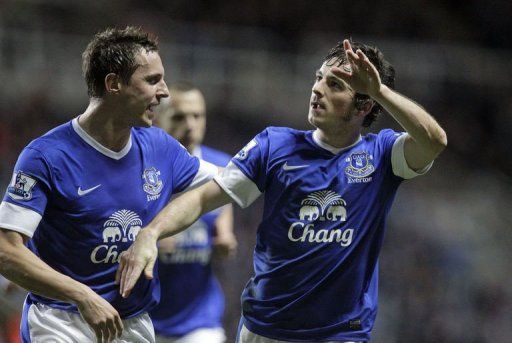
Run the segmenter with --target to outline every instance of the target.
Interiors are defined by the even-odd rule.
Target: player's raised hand
[[[143,228],[137,236],[136,240],[129,249],[122,253],[119,262],[119,266],[116,275],[116,284],[120,284],[120,293],[124,298],[128,297],[140,276],[143,271],[147,279],[153,279],[153,268],[158,254],[157,245],[157,237],[150,231]]]
[[[106,300],[91,290],[89,290],[86,296],[82,297],[76,304],[81,315],[94,332],[98,343],[109,343],[121,336],[123,329],[123,324],[119,314]]]
[[[333,67],[331,70],[334,75],[342,79],[350,85],[356,92],[369,95],[371,98],[380,91],[381,85],[380,75],[375,67],[364,53],[358,49],[355,53],[352,48],[350,43],[346,38],[343,43],[348,62],[348,64],[343,65],[340,67]]]

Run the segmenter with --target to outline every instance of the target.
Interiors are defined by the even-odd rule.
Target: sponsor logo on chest
[[[117,263],[119,260],[119,255],[121,251],[119,251],[118,243],[133,242],[142,228],[142,221],[137,213],[124,209],[115,212],[107,219],[103,225],[102,232],[102,243],[94,248],[91,253],[90,258],[93,263],[98,264]]]
[[[338,194],[330,190],[323,190],[309,194],[306,198],[301,201],[301,206],[299,212],[299,220],[290,225],[288,231],[288,239],[293,242],[326,243],[337,243],[343,247],[347,247],[352,243],[354,232],[354,228],[340,228],[316,229],[314,225],[324,221],[344,223],[347,219],[346,201]]]

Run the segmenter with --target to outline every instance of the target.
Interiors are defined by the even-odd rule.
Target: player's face
[[[204,98],[200,91],[195,90],[173,93],[171,98],[169,111],[159,118],[159,125],[182,144],[191,152],[195,146],[201,143],[204,137],[206,126],[206,107]]]
[[[314,126],[320,129],[328,131],[336,130],[337,128],[342,129],[353,122],[356,117],[355,101],[354,100],[355,93],[346,82],[334,75],[331,71],[331,60],[323,63],[321,67],[316,73],[314,85],[313,84],[308,117],[309,122]]]
[[[150,127],[156,115],[155,108],[160,102],[161,99],[170,95],[166,84],[164,80],[164,69],[158,52],[148,52],[142,50],[135,58],[139,66],[132,75],[127,85],[123,85],[121,95],[123,96],[126,118],[125,118],[129,125],[133,126]]]

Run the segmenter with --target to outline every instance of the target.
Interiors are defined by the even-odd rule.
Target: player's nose
[[[160,100],[161,98],[165,98],[169,97],[169,91],[167,86],[164,80],[162,79],[159,84],[159,86],[157,90],[156,97]]]

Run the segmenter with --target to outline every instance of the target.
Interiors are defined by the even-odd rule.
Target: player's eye
[[[161,77],[159,76],[151,76],[146,79],[149,84],[154,85],[158,83],[160,81]]]
[[[181,114],[176,114],[171,118],[173,122],[180,122],[184,120],[185,118],[185,116]]]
[[[343,86],[337,81],[331,80],[331,82],[330,80],[328,84],[329,86],[329,87],[337,89],[343,89]]]

